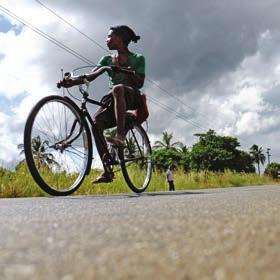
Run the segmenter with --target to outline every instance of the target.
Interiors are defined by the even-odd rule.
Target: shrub
[[[279,174],[280,174],[280,164],[275,162],[273,162],[269,164],[265,170],[264,174],[271,177],[275,179],[277,179]]]

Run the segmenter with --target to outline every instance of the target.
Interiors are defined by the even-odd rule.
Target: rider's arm
[[[58,82],[57,85],[58,87],[62,87],[60,86],[67,88],[77,85],[83,84],[84,83],[84,79],[88,79],[86,80],[91,81],[95,80],[95,79],[106,71],[110,71],[111,69],[110,67],[106,66],[100,66],[102,67],[97,66],[89,73],[75,77],[67,79],[64,78],[63,80]]]
[[[106,71],[110,71],[111,69],[110,67],[106,66],[98,66],[94,68],[93,69],[90,73],[80,76],[80,79],[81,77],[83,82],[84,79],[85,78],[90,82],[94,80],[101,75]]]

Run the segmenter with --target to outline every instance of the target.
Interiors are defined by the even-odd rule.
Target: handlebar
[[[61,88],[63,85],[65,81],[70,80],[68,81],[77,79],[81,76],[76,76],[71,72],[66,72],[64,75],[64,76],[63,80],[57,83],[57,88]]]

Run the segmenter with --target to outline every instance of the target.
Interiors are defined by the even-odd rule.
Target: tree
[[[237,139],[233,137],[227,136],[220,136],[215,134],[217,133],[213,130],[209,130],[205,133],[197,134],[194,135],[199,137],[198,143],[194,144],[190,153],[190,168],[198,170],[223,171],[227,169],[239,172],[254,172],[255,170],[252,159],[251,159],[250,155],[243,151],[237,149],[240,145]]]
[[[271,162],[266,168],[264,172],[264,174],[270,176],[275,179],[279,178],[278,175],[279,177],[280,169],[280,164],[275,162]]]
[[[184,144],[180,142],[178,142],[177,149],[178,151],[184,154],[184,153],[188,153],[188,151],[189,151],[187,146]]]
[[[171,140],[173,138],[173,134],[166,131],[164,131],[162,141],[156,141],[154,146],[152,147],[157,150],[158,149],[167,149],[165,150],[171,149],[176,150],[176,147],[181,144],[183,143],[179,142],[176,142],[172,143]]]
[[[159,149],[157,150],[153,150],[153,154],[152,155],[153,159],[153,163],[156,169],[163,171],[167,169],[171,164],[180,165],[182,162],[182,154],[178,151],[175,149]]]
[[[181,142],[172,142],[173,134],[166,131],[164,131],[162,141],[156,141],[154,146],[153,147],[153,160],[155,168],[161,170],[165,170],[167,169],[169,165],[174,164],[177,166],[182,166],[185,171],[189,170],[189,152],[187,146],[185,145]]]
[[[250,154],[254,162],[256,163],[258,167],[258,172],[260,176],[260,164],[262,164],[263,165],[266,159],[265,155],[264,155],[262,147],[259,147],[259,146],[255,144],[251,146],[250,150]]]
[[[31,143],[32,151],[34,155],[35,162],[37,163],[39,168],[43,166],[45,167],[49,167],[53,165],[58,166],[60,165],[55,161],[54,156],[52,153],[46,152],[46,147],[47,149],[49,145],[49,141],[47,140],[42,141],[40,136],[39,135],[35,137],[33,137]],[[18,149],[20,149],[20,155],[24,153],[24,144],[18,144]]]

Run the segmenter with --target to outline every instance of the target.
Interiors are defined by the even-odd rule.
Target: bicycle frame
[[[79,110],[78,110],[80,113],[82,124],[86,121],[89,121],[92,127],[96,126],[95,125],[86,107],[86,103],[88,102],[102,107],[107,107],[102,103],[97,101],[89,98],[85,95],[86,96],[83,96],[82,102],[80,108],[75,102],[75,104]],[[71,137],[77,123],[77,119],[73,124],[69,134],[66,139],[63,140],[57,143],[57,144],[69,139]],[[68,145],[75,141],[80,135],[81,134],[83,129],[83,125],[82,125],[77,135],[67,143]],[[73,102],[71,98],[64,96],[64,98],[68,101]]]
[[[73,123],[72,127],[68,136],[63,140],[53,145],[57,149],[63,149],[68,146],[78,138],[81,134],[84,128],[84,123],[90,124],[92,128],[92,134],[96,131],[95,126],[96,126],[93,120],[88,111],[86,106],[87,102],[105,108],[108,106],[103,103],[95,100],[88,97],[89,82],[85,78],[84,82],[86,86],[86,90],[83,89],[82,85],[79,86],[79,90],[82,95],[82,99],[79,107],[72,99],[67,96],[64,96],[65,99],[75,106],[76,110],[80,113],[81,120],[81,124],[80,129],[76,136],[69,141],[65,141],[71,138],[77,124],[78,120]],[[104,165],[119,165],[121,161],[114,159],[109,151],[107,144],[102,141],[100,141],[103,146],[103,148],[107,151],[105,159],[103,157],[101,160]],[[134,139],[141,154],[141,156],[133,159],[126,159],[125,162],[131,162],[143,158],[143,155],[140,148],[135,136],[133,130],[131,130]],[[89,174],[91,167],[92,159],[91,155],[91,160],[88,165],[86,173]],[[100,137],[100,134],[94,135],[94,137]],[[130,127],[127,128],[130,129]]]
[[[95,105],[106,108],[107,106],[101,102],[95,100],[88,97],[88,92],[80,88],[80,92],[81,92],[83,96],[82,99],[80,106],[77,105],[72,99],[67,96],[63,97],[69,102],[75,106],[75,108],[80,114],[81,119],[81,123],[79,131],[72,139],[73,134],[73,133],[78,122],[78,120],[75,121],[72,126],[69,135],[63,140],[53,145],[55,149],[62,149],[66,147],[71,145],[71,143],[75,141],[81,134],[84,128],[85,123],[89,124],[92,128],[92,132],[93,134],[95,130],[96,132],[95,126],[96,126],[89,112],[88,112],[86,104],[88,102]],[[105,158],[101,159],[104,165],[118,165],[121,163],[114,158],[113,158],[108,150],[108,145],[102,142],[104,141],[100,141],[103,146],[107,152],[106,155],[106,161]],[[92,159],[92,156],[87,168],[86,174],[89,174],[91,167]],[[100,137],[99,133],[98,135],[94,135],[94,137]],[[68,139],[71,139],[69,142]]]

